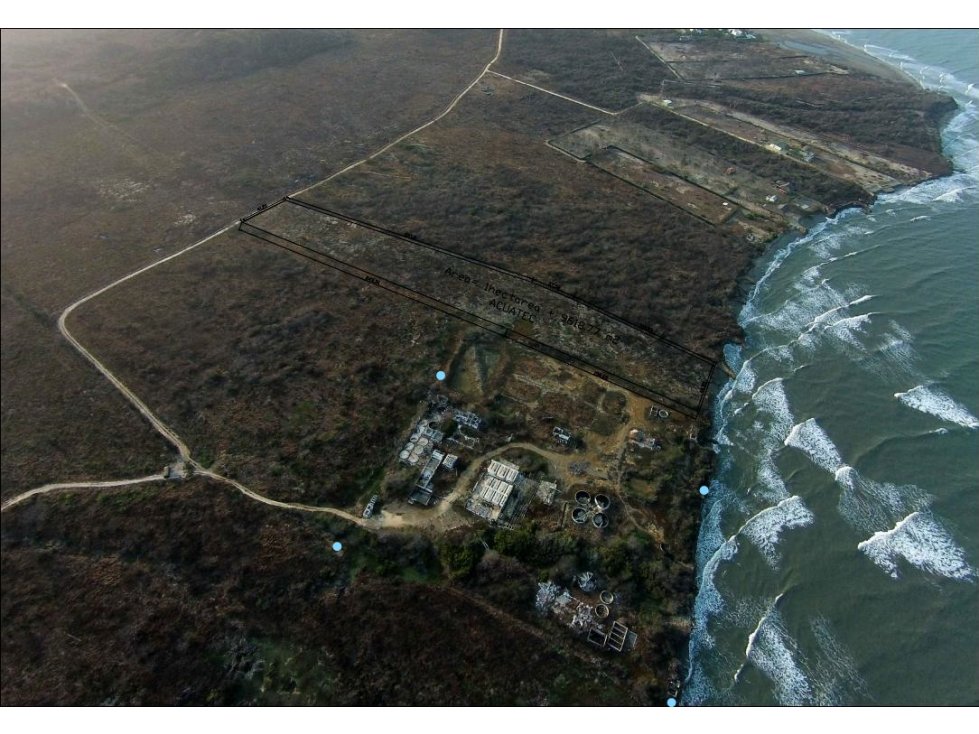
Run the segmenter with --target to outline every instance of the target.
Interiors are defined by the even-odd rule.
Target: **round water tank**
[[[599,619],[604,619],[608,617],[610,613],[609,607],[604,604],[600,604],[595,607],[595,611],[596,615]]]
[[[596,513],[592,519],[593,525],[597,528],[605,528],[608,524],[608,519],[606,515],[602,513]]]
[[[605,590],[600,593],[600,600],[605,604],[609,604],[613,603],[615,598],[613,593],[609,591]]]
[[[579,507],[574,509],[572,513],[572,518],[575,523],[582,524],[586,522],[587,518],[587,511],[584,509]]]
[[[610,499],[607,495],[601,494],[596,494],[594,500],[595,498],[595,503],[599,510],[603,511],[608,509],[611,503]]]
[[[399,455],[400,459],[403,460],[408,460],[408,459],[410,455],[410,451],[406,450],[403,450]]]
[[[585,506],[591,501],[591,496],[589,492],[582,490],[576,493],[575,497],[576,501],[579,505]]]

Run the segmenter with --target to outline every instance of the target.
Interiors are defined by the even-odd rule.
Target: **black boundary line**
[[[306,258],[420,303],[484,329],[499,336],[510,339],[538,352],[624,388],[635,394],[692,417],[697,417],[683,410],[695,410],[692,406],[677,399],[669,397],[647,386],[633,381],[616,373],[610,373],[605,367],[591,363],[586,359],[569,353],[504,326],[470,313],[436,298],[374,273],[295,242],[283,236],[264,229],[250,223],[245,223],[246,227],[256,230],[314,255],[331,260],[339,265],[326,263],[244,229],[239,230]],[[702,404],[706,388],[702,388],[698,405]],[[396,289],[401,289],[422,298],[416,298]],[[713,370],[713,365],[706,381],[701,385],[709,385],[709,377]],[[390,283],[394,288],[384,286],[380,280]],[[364,274],[350,273],[346,268]],[[486,326],[471,319],[490,324]]]
[[[662,394],[594,364],[585,359],[568,353],[508,328],[487,320],[383,277],[294,242],[279,235],[242,220],[239,224],[239,231],[323,266],[330,268],[466,322],[521,345],[593,376],[597,376],[634,394],[662,405],[688,417],[695,418],[699,415],[715,366],[711,366],[707,379],[703,383],[700,399],[696,408]],[[277,238],[305,252],[301,252],[275,241]],[[317,258],[324,258],[340,265],[324,262]],[[358,271],[365,275],[358,275],[350,270]],[[393,288],[379,281],[392,284]],[[267,211],[271,206],[260,211]],[[254,214],[246,219],[254,218]]]
[[[699,188],[732,203],[739,208],[750,214],[754,214],[774,224],[787,227],[791,226],[784,217],[779,218],[779,215],[760,206],[759,209],[766,214],[759,214],[736,200],[728,198],[728,197],[710,189],[703,185],[692,181],[685,177],[675,173],[666,171],[675,176],[689,185]],[[663,170],[655,163],[634,152],[625,150],[622,151],[659,170]],[[692,118],[682,115],[673,111],[668,108],[660,108],[665,109],[680,118],[698,124],[703,125],[703,123],[698,122]],[[742,142],[747,142],[722,130],[719,132]],[[729,164],[734,165],[729,161],[719,156],[714,156]],[[687,146],[692,147],[700,148],[699,146]],[[751,146],[756,144],[748,143]],[[702,152],[705,149],[699,148]]]
[[[734,212],[730,212],[725,220],[717,224],[697,213],[691,211],[661,195],[647,189],[641,185],[630,180],[591,161],[594,155],[590,155],[585,161],[597,169],[669,205],[715,229],[724,224],[732,217]],[[628,151],[616,146],[608,146],[602,151],[598,151],[599,153],[607,151],[617,151],[633,158],[652,167],[654,171],[662,175],[672,176],[681,182],[722,199],[718,194],[703,187],[692,183],[683,178],[672,173],[663,171],[650,162],[644,160]]]
[[[654,339],[670,346],[709,365],[714,365],[716,361],[635,323],[614,314],[577,296],[531,276],[524,275],[481,260],[457,253],[419,239],[401,234],[385,228],[287,195],[287,197],[262,211],[267,211],[280,203],[286,202],[307,208],[341,220],[353,223],[386,236],[394,237],[400,240],[436,251],[442,254],[528,282],[562,296],[601,314],[609,319],[626,325]]]

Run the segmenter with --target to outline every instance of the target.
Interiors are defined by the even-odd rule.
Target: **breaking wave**
[[[910,512],[926,508],[931,497],[914,485],[896,485],[891,483],[879,482],[862,477],[854,467],[843,465],[835,473],[836,482],[842,488],[837,510],[852,528],[866,532],[888,527]]]
[[[770,566],[776,567],[779,559],[777,545],[783,532],[790,529],[804,527],[812,524],[814,516],[798,496],[791,496],[775,505],[761,511],[746,522],[740,532],[750,540],[765,557]]]
[[[979,428],[979,420],[963,406],[942,390],[924,385],[919,385],[906,392],[900,392],[893,394],[901,403],[913,409],[939,418],[948,422],[972,429]]]
[[[784,575],[765,571],[798,560],[781,554],[779,545],[788,530],[815,525],[822,502],[807,493],[808,476],[780,471],[783,446],[798,450],[823,472],[822,483],[838,493],[837,510],[845,525],[831,515],[817,520],[826,531],[835,520],[845,549],[859,542],[859,557],[881,568],[880,585],[911,570],[973,582],[978,572],[930,508],[932,497],[914,484],[874,481],[849,464],[823,426],[837,414],[820,409],[794,417],[813,400],[794,391],[814,385],[820,398],[833,398],[833,386],[822,369],[830,348],[866,372],[878,389],[867,393],[884,407],[892,394],[904,405],[960,427],[979,428],[975,415],[928,380],[911,334],[887,312],[895,296],[878,273],[889,277],[903,248],[933,225],[924,224],[979,201],[979,147],[972,135],[979,112],[969,101],[942,133],[957,170],[949,176],[879,195],[871,215],[853,207],[817,224],[806,235],[778,245],[751,291],[738,318],[746,333],[745,345],[726,345],[724,357],[736,374],[722,389],[715,407],[715,447],[719,454],[718,489],[714,483],[701,528],[697,559],[700,590],[695,605],[689,669],[683,691],[684,704],[757,702],[757,675],[746,681],[741,672],[752,665],[768,680],[779,703],[836,705],[871,699],[852,659],[818,609],[798,618],[771,586],[783,583]],[[946,91],[958,81],[926,69],[918,77]],[[937,272],[929,269],[919,272],[912,287],[927,290]],[[738,551],[745,540],[757,548],[766,563]],[[934,441],[943,441],[950,428],[930,430]],[[867,440],[855,440],[856,453],[867,456]],[[971,100],[979,100],[974,87],[960,90]],[[791,569],[805,579],[804,564]],[[800,556],[800,563],[822,561]],[[887,438],[908,439],[892,432]]]
[[[776,606],[780,595],[749,636],[745,655],[746,659],[766,676],[773,684],[776,697],[781,705],[805,705],[813,702],[813,691],[808,677],[799,662],[800,652],[795,641],[788,632]]]
[[[784,441],[784,445],[793,447],[802,451],[818,466],[834,474],[843,463],[837,448],[830,438],[814,419],[811,418],[794,426]]]
[[[926,572],[961,581],[975,581],[977,570],[968,564],[964,552],[953,540],[945,528],[926,512],[913,512],[895,525],[891,530],[879,532],[858,544],[857,548],[864,553],[877,565],[894,579],[900,578],[899,563],[901,559]]]

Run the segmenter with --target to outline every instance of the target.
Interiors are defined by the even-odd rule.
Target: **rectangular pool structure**
[[[288,197],[241,220],[238,230],[262,241],[427,306],[508,339],[595,376],[688,417],[696,417],[703,408],[716,363],[710,359],[562,291],[560,287],[471,258],[391,230],[293,198]]]

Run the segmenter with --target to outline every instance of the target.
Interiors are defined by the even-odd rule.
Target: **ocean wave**
[[[963,549],[957,545],[943,526],[929,512],[912,512],[889,530],[875,533],[868,539],[858,544],[857,548],[864,553],[878,566],[894,579],[900,578],[899,563],[902,559],[913,566],[929,573],[960,581],[975,581],[976,569],[968,564]]]
[[[779,559],[777,547],[783,533],[788,530],[811,525],[815,517],[798,496],[791,496],[770,507],[763,510],[748,520],[739,531],[752,542],[765,557],[770,566],[776,567]]]
[[[784,445],[799,449],[805,453],[813,463],[831,473],[835,473],[843,463],[842,459],[836,446],[825,432],[818,424],[815,419],[811,418],[794,426],[784,441]]]
[[[952,204],[957,206],[967,199],[974,201],[979,190],[975,184],[976,180],[974,172],[969,171],[960,171],[948,176],[923,182],[915,186],[893,192],[880,195],[878,200],[881,205],[889,204],[940,205]],[[967,155],[969,151],[962,149],[959,155]],[[940,210],[940,207],[933,207],[934,210]]]
[[[901,403],[920,412],[935,416],[945,421],[972,429],[979,428],[979,420],[963,406],[942,390],[925,385],[919,385],[906,392],[900,392],[893,394]]]
[[[754,389],[756,378],[756,374],[750,365],[751,359],[744,361],[736,376],[730,389],[731,392],[749,393]]]
[[[928,88],[952,93],[975,100],[979,100],[979,93],[974,84],[959,79],[953,74],[944,69],[921,62],[908,55],[887,47],[871,44],[864,44],[859,47],[866,53],[901,69],[906,74],[918,80],[921,85]],[[846,39],[846,33],[836,32],[826,32],[841,42],[857,47]]]
[[[854,207],[842,210],[832,217],[819,222],[804,235],[790,241],[775,253],[765,271],[755,284],[750,292],[739,317],[739,323],[744,324],[746,320],[750,320],[754,312],[756,298],[768,280],[781,266],[787,257],[800,248],[808,247],[813,241],[822,236],[827,229],[839,224],[861,210]]]
[[[783,595],[779,595],[769,610],[759,621],[757,626],[749,636],[745,655],[746,661],[751,663],[770,680],[774,687],[775,696],[782,705],[804,705],[812,702],[814,697],[812,687],[803,666],[799,662],[800,654],[798,646],[787,630],[776,605]]]
[[[889,327],[874,350],[869,366],[879,374],[888,374],[894,377],[904,378],[919,374],[916,368],[917,354],[912,346],[914,339],[910,333],[895,321],[890,321]]]
[[[779,502],[789,497],[788,489],[775,464],[772,454],[767,450],[759,460],[756,476],[759,490],[758,494],[763,498],[770,501]]]
[[[826,706],[839,706],[867,697],[866,683],[858,673],[857,666],[849,652],[837,639],[828,620],[820,615],[810,621],[810,628],[816,641],[819,654],[812,666],[811,677],[815,704]]]
[[[866,348],[858,336],[864,334],[866,328],[871,322],[872,313],[842,318],[831,323],[822,330],[822,334],[828,334],[836,338],[839,342],[856,351],[865,352]]]
[[[889,527],[910,512],[926,509],[930,496],[915,485],[899,485],[867,479],[851,466],[843,465],[835,472],[835,480],[842,490],[838,505],[838,509],[842,517],[854,528],[866,532],[873,532],[879,529]]]
[[[721,544],[705,564],[700,576],[700,584],[694,607],[694,629],[691,635],[691,654],[695,655],[699,648],[713,648],[715,641],[709,630],[709,619],[723,610],[726,602],[716,586],[715,579],[718,569],[722,563],[729,561],[737,554],[738,544],[735,537],[731,537]]]

